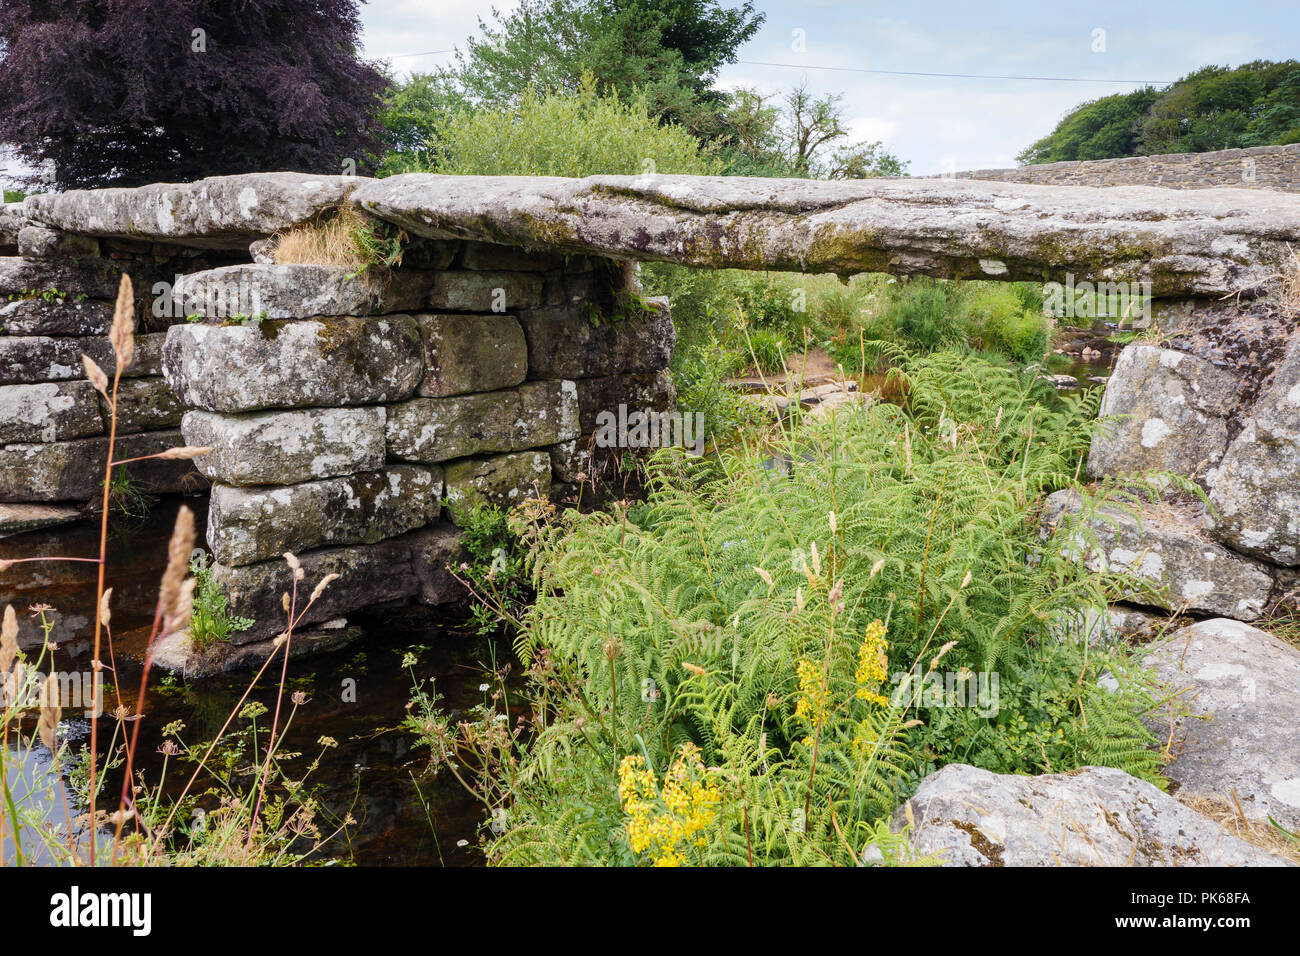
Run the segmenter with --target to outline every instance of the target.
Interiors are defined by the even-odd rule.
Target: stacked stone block
[[[379,280],[340,266],[245,264],[187,275],[181,283],[186,303],[223,301],[219,290],[235,288],[263,309],[257,317],[208,315],[168,331],[162,368],[185,413],[180,427],[186,444],[213,448],[195,464],[212,485],[207,533],[215,575],[238,613],[258,623],[233,638],[240,643],[266,639],[284,628],[281,595],[293,585],[282,553],[293,550],[307,570],[309,585],[327,572],[342,575],[304,620],[309,625],[376,602],[411,598],[439,604],[457,591],[445,565],[457,557],[456,526],[476,504],[512,505],[552,493],[552,479],[570,480],[579,440],[591,427],[584,406],[642,400],[642,392],[619,394],[619,387],[652,381],[655,405],[674,400],[666,369],[674,340],[665,302],[619,322],[618,268],[586,257],[563,257],[474,242],[428,241],[411,250],[408,263]]]
[[[70,235],[23,218],[19,204],[9,204],[0,218],[0,247],[17,254],[0,258],[0,503],[85,503],[101,495],[111,409],[86,378],[81,356],[88,355],[112,377],[116,362],[107,337],[122,272],[131,274],[137,293],[137,335],[134,361],[123,372],[117,403],[118,458],[146,456],[179,444],[182,409],[162,375],[162,347],[168,320],[153,319],[150,287],[177,272],[213,262],[211,255],[172,246]],[[145,461],[127,466],[126,473],[139,490],[148,493],[173,493],[202,489],[203,482],[186,461]]]

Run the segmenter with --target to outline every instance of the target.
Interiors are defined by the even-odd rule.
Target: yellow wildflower
[[[855,680],[857,684],[856,697],[878,704],[883,707],[888,706],[888,701],[878,690],[887,678],[888,668],[888,644],[885,640],[885,627],[880,620],[875,620],[867,626],[863,642],[859,649]]]
[[[683,844],[703,847],[708,844],[704,832],[714,821],[721,796],[717,785],[703,764],[699,748],[692,743],[682,745],[668,770],[661,788],[642,756],[634,755],[624,758],[619,767],[619,795],[627,816],[626,829],[631,847],[638,854],[650,851],[655,866],[680,866],[684,861],[681,850]]]

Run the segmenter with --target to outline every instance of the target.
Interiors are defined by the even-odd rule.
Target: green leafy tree
[[[458,110],[467,106],[463,96],[445,77],[435,73],[416,73],[404,82],[393,82],[385,97],[380,119],[387,132],[385,136],[387,151],[378,169],[381,176],[428,168],[431,162],[431,144],[439,125],[444,124]]]
[[[1179,152],[1196,152],[1300,141],[1300,62],[1292,60],[1279,62],[1257,61],[1237,67],[1207,66],[1162,89],[1147,88],[1083,103],[1064,117],[1053,132],[1027,148],[1017,159],[1025,163],[1083,160]]]
[[[800,85],[787,93],[779,107],[754,90],[743,88],[735,92],[725,116],[728,133],[724,154],[728,159],[728,174],[834,179],[847,179],[903,175],[906,164],[884,149],[881,142],[847,142],[849,134],[844,121],[841,95],[831,94],[818,98],[809,93],[806,85]]]
[[[579,177],[600,174],[678,173],[715,175],[722,167],[714,149],[702,146],[685,128],[655,118],[642,94],[626,100],[614,93],[603,95],[597,91],[595,78],[588,74],[574,94],[524,92],[516,105],[460,111],[438,129],[437,154],[433,167],[438,172],[467,175],[522,175]]]
[[[472,102],[494,106],[515,102],[527,91],[539,96],[558,91],[576,91],[587,72],[594,76],[599,88],[614,90],[625,98],[642,93],[652,114],[675,122],[709,139],[722,133],[720,117],[727,95],[712,88],[720,67],[735,60],[737,48],[753,36],[765,18],[748,0],[735,9],[722,6],[717,0],[526,0],[508,15],[494,9],[492,22],[480,21],[480,36],[470,37],[449,74]]]
[[[1262,111],[1251,122],[1243,138],[1242,145],[1283,145],[1300,142],[1300,69],[1289,73],[1283,81],[1264,99]]]
[[[1148,87],[1128,93],[1107,96],[1081,104],[1064,117],[1053,132],[1025,149],[1017,158],[1020,163],[1046,163],[1062,161],[1102,159],[1136,155],[1139,142],[1138,123],[1159,96],[1158,90]]]

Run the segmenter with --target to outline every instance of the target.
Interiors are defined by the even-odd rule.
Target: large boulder
[[[433,463],[480,454],[535,448],[573,439],[578,435],[578,403],[576,386],[570,381],[553,382],[528,382],[514,389],[442,398],[419,398],[389,406],[386,428],[389,455],[402,460]]]
[[[309,318],[319,316],[358,316],[415,310],[423,306],[432,274],[413,270],[393,270],[384,281],[358,276],[356,267],[307,264],[240,264],[183,275],[172,296],[178,296],[185,316],[200,316],[210,319],[229,319],[238,315],[274,319]]]
[[[231,414],[196,411],[186,413],[181,424],[187,444],[211,447],[213,451],[195,460],[198,468],[213,481],[228,485],[288,485],[383,468],[386,460],[383,407],[356,407],[307,409]]]
[[[1248,621],[1262,616],[1276,584],[1270,567],[1214,542],[1206,531],[1204,511],[1193,505],[1164,502],[1136,507],[1110,503],[1086,504],[1077,492],[1065,490],[1052,494],[1045,502],[1043,520],[1045,527],[1072,536],[1066,548],[1090,570],[1130,573],[1150,584],[1153,590],[1140,590],[1126,595],[1124,599],[1173,611],[1222,615]]]
[[[510,388],[523,382],[527,375],[528,356],[526,340],[518,319],[509,315],[432,314],[415,316],[424,341],[426,372],[417,394],[422,396],[437,397]]]
[[[1300,650],[1266,632],[1234,620],[1214,619],[1183,628],[1150,649],[1142,661],[1177,695],[1176,704],[1191,711],[1192,717],[1173,716],[1173,760],[1164,773],[1179,784],[1181,793],[1232,802],[1234,794],[1247,817],[1261,819],[1270,816],[1293,831],[1300,829],[1300,736],[1295,725],[1300,709]],[[1165,737],[1171,733],[1169,716],[1153,715],[1151,728]]]
[[[223,565],[238,566],[274,558],[284,552],[362,543],[370,544],[428,524],[438,518],[443,485],[440,469],[401,465],[385,469],[282,487],[241,488],[219,485],[213,488],[210,500],[207,540],[215,559]]]
[[[915,795],[894,813],[893,828],[898,832],[912,822],[908,848],[913,856],[938,857],[944,866],[1285,866],[1290,864],[1229,834],[1222,826],[1197,813],[1150,784],[1114,768],[1090,767],[1067,773],[1037,776],[1001,775],[963,764],[951,764],[925,777]]]
[[[132,188],[78,190],[28,197],[24,202],[23,215],[38,222],[72,233],[148,240],[194,246],[244,250],[250,242],[315,218],[321,213],[341,205],[364,180],[358,177],[287,172],[271,172],[211,177],[188,183],[161,183]]]
[[[1231,443],[1219,467],[1209,475],[1210,497],[1216,509],[1214,528],[1216,536],[1235,549],[1282,565],[1300,565],[1300,336],[1296,337],[1261,393],[1243,430]]]
[[[422,342],[414,320],[408,314],[370,318],[342,317],[229,326],[200,324],[176,325],[169,328],[164,353],[164,373],[181,402],[187,407],[224,412],[238,412],[271,408],[360,405],[399,401],[414,393],[423,375]]]
[[[1287,243],[1300,244],[1300,195],[1232,189],[1170,190],[1151,187],[1102,188],[915,179],[831,181],[663,175],[597,176],[582,179],[433,175],[416,173],[366,182],[352,197],[361,207],[418,235],[517,244],[624,260],[677,262],[688,266],[839,273],[884,272],[1042,282],[1049,275],[1121,282],[1150,282],[1153,295],[1220,295],[1263,286],[1287,256]]]
[[[1184,353],[1148,345],[1131,344],[1122,351],[1107,384],[1099,415],[1121,417],[1094,435],[1088,463],[1089,474],[1096,477],[1160,470],[1201,477],[1223,457],[1231,435],[1231,420],[1242,399],[1243,383],[1234,375],[1202,359]]]

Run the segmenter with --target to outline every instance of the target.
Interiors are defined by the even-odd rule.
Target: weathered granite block
[[[166,377],[183,405],[213,411],[234,412],[273,408],[374,404],[401,400],[412,395],[423,374],[422,345],[418,328],[409,315],[368,318],[347,317],[225,326],[199,324],[170,327],[163,358]]]
[[[483,458],[466,459],[449,463],[444,468],[447,506],[453,520],[460,524],[475,505],[492,504],[508,509],[530,497],[544,497],[549,494],[551,479],[550,455],[544,451],[528,451]]]
[[[552,474],[555,480],[570,483],[577,483],[591,478],[591,450],[593,439],[591,435],[585,435],[578,438],[560,443],[548,449],[551,462]]]
[[[542,303],[543,280],[540,275],[530,273],[486,271],[448,271],[437,273],[428,297],[428,304],[432,309],[454,312],[489,312],[502,313],[535,308]]]
[[[108,443],[107,436],[68,441],[38,444],[15,444],[0,448],[0,501],[90,501],[101,494]],[[126,473],[139,490],[147,493],[162,494],[201,490],[207,484],[188,461],[148,460],[125,465]],[[180,432],[176,430],[123,436],[118,439],[115,456],[118,460],[154,454],[184,444]]]
[[[1107,384],[1099,415],[1120,417],[1094,435],[1088,462],[1089,475],[1097,478],[1160,469],[1200,478],[1222,458],[1230,438],[1230,420],[1241,401],[1245,384],[1235,375],[1204,360],[1182,352],[1133,343],[1123,349]]]
[[[192,411],[185,414],[181,430],[188,445],[213,447],[213,451],[195,461],[200,470],[211,479],[225,485],[288,485],[383,468],[386,460],[384,425],[386,409],[379,407],[309,409],[232,414]]]
[[[17,236],[17,248],[20,256],[30,258],[59,258],[72,259],[83,258],[94,259],[100,255],[100,244],[95,238],[63,232],[37,224],[29,223],[20,229]]]
[[[373,543],[428,524],[439,516],[443,474],[436,468],[399,465],[387,469],[281,487],[241,488],[219,485],[211,493],[207,538],[214,557],[222,564],[238,566],[269,559],[285,552],[348,544]]]
[[[500,315],[439,314],[415,316],[424,341],[426,371],[417,394],[435,397],[510,388],[523,382],[527,374],[527,346],[522,329],[514,316]]]
[[[305,614],[300,626],[327,621],[366,606],[413,597],[431,605],[457,600],[463,591],[445,566],[459,557],[459,532],[447,522],[440,523],[375,543],[295,552],[305,573],[298,585],[298,612],[304,609],[314,587],[328,574],[339,574]],[[286,629],[286,619],[281,597],[293,588],[292,572],[282,556],[273,559],[237,567],[215,563],[212,576],[227,598],[234,614],[255,620],[252,627],[231,637],[232,643],[242,645],[272,637]]]
[[[183,410],[164,378],[156,376],[121,380],[117,395],[117,432],[121,434],[176,428],[181,424]],[[108,422],[109,404],[101,397],[99,402],[105,421]]]
[[[101,434],[105,428],[100,414],[98,394],[90,383],[85,381],[0,385],[0,443],[45,442],[63,441]]]
[[[106,301],[68,297],[59,299],[25,298],[6,303],[0,307],[0,329],[5,335],[26,336],[92,336],[106,334],[111,324],[114,311],[113,304]]]
[[[519,316],[528,344],[529,377],[539,379],[576,378],[665,369],[672,356],[676,335],[666,303],[658,299],[649,299],[655,307],[651,311],[610,323],[593,325],[590,317],[581,306],[522,312]]]
[[[422,307],[433,273],[407,269],[392,270],[383,280],[353,275],[358,271],[354,267],[305,264],[259,264],[255,263],[218,268],[183,276],[177,291],[185,314],[220,320],[242,315],[275,319],[309,318],[319,316],[359,316],[414,310]]]
[[[515,389],[443,398],[418,398],[389,407],[386,429],[389,454],[398,459],[430,463],[486,453],[511,451],[554,444],[577,436],[577,393],[573,381],[527,383]]]
[[[603,376],[595,378],[580,379],[576,382],[579,408],[579,425],[583,434],[597,430],[599,413],[607,411],[617,416],[619,404],[626,405],[628,412],[645,410],[660,411],[670,410],[676,406],[676,393],[670,373],[665,369],[654,372]]]
[[[50,260],[15,257],[0,257],[0,296],[37,294],[51,291],[74,296],[82,295],[111,301],[116,299],[122,269],[118,264],[109,259]]]
[[[158,183],[135,188],[76,190],[28,197],[24,202],[23,213],[33,220],[77,234],[182,243],[187,245],[214,248],[243,249],[252,241],[307,221],[345,202],[352,191],[367,180],[363,177],[282,172],[267,172],[204,178],[190,183]]]
[[[58,338],[46,336],[0,336],[0,385],[84,379],[83,353],[93,359],[111,379],[116,365],[113,350],[107,337]],[[161,346],[165,337],[163,333],[136,335],[134,359],[124,372],[123,378],[161,375]]]
[[[1255,620],[1263,614],[1276,583],[1269,565],[1235,553],[1212,540],[1205,528],[1205,516],[1201,509],[1164,503],[1147,505],[1136,513],[1119,505],[1102,504],[1086,514],[1079,493],[1063,489],[1047,497],[1042,522],[1071,535],[1066,552],[1090,570],[1131,574],[1151,585],[1153,590],[1126,594],[1123,599],[1172,611],[1222,615],[1245,621]]]
[[[1237,550],[1288,566],[1300,565],[1300,338],[1296,338],[1278,364],[1240,432],[1229,445],[1219,468],[1209,474],[1215,536]]]

